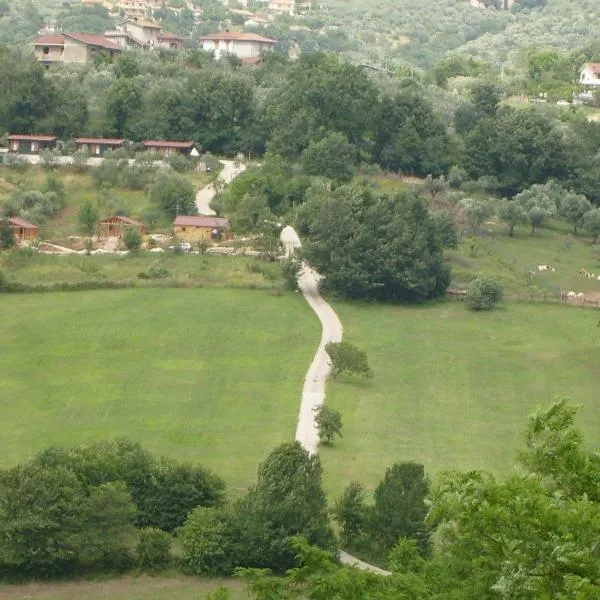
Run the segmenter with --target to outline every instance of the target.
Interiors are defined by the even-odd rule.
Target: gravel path
[[[318,284],[320,278],[318,273],[304,262],[298,282],[299,289],[321,322],[322,328],[321,340],[312,362],[305,378],[295,439],[311,454],[317,454],[319,440],[314,411],[324,403],[326,382],[330,372],[330,362],[325,347],[328,342],[341,342],[343,330],[341,322],[332,308],[320,295]],[[360,569],[369,571],[384,576],[390,576],[390,572],[364,562],[345,552],[340,550],[339,557],[341,563]],[[281,232],[280,237],[286,256],[291,256],[296,248],[301,248],[301,242],[295,230],[287,225]]]
[[[216,191],[212,183],[197,191],[196,198],[196,206],[200,215],[210,216],[217,214],[210,207],[210,203],[216,194]],[[246,166],[243,164],[227,160],[222,160],[221,162],[224,166],[220,173],[218,178],[229,184],[231,181],[245,170]]]

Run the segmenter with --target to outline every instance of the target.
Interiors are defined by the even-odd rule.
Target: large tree
[[[328,289],[350,298],[369,298],[392,301],[418,301],[443,295],[450,280],[450,273],[442,258],[443,239],[440,230],[421,199],[410,193],[378,197],[370,188],[350,185],[341,187],[313,204],[316,208],[310,218],[309,239],[304,248],[305,256],[325,278],[324,284]]]

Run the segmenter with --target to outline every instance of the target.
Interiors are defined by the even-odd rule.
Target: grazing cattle
[[[585,297],[583,293],[578,293],[577,295],[577,299],[580,300],[584,300],[585,298]]]
[[[538,271],[550,271],[554,272],[555,270],[552,266],[548,265],[538,265]]]
[[[577,295],[576,294],[574,291],[569,291],[567,295],[568,299],[575,299]]]
[[[588,278],[595,278],[595,274],[591,273],[586,273],[585,277]]]

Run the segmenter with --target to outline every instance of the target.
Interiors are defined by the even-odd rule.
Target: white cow
[[[538,271],[550,271],[554,272],[555,270],[552,266],[548,265],[538,265]]]
[[[585,297],[583,293],[578,293],[577,295],[577,299],[580,300],[584,300],[585,298]]]
[[[569,291],[567,295],[568,299],[575,299],[577,296],[577,294],[573,291]]]

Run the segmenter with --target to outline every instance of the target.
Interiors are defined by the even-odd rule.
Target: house
[[[121,52],[122,48],[104,36],[81,33],[62,33],[49,35],[44,34],[39,36],[33,42],[36,59],[47,65],[58,62],[69,63],[84,63],[91,62],[98,53],[102,53],[111,57]]]
[[[2,220],[5,223],[7,223],[13,234],[13,236],[16,242],[32,241],[38,238],[39,234],[39,229],[37,225],[31,223],[26,220],[19,217],[9,217]]]
[[[214,52],[215,58],[219,59],[224,55],[234,55],[241,59],[259,59],[262,53],[273,49],[277,42],[275,40],[251,33],[234,32],[226,31],[226,32],[211,34],[200,38],[202,49],[208,52]]]
[[[136,18],[128,18],[117,25],[116,30],[106,31],[104,35],[106,38],[117,44],[122,48],[147,48],[159,46],[159,37],[162,28],[158,24],[148,20]]]
[[[263,17],[257,15],[253,15],[247,19],[244,23],[244,27],[252,27],[250,28],[258,27],[265,28],[269,23],[269,21]]]
[[[195,144],[191,141],[187,142],[169,141],[163,141],[159,140],[157,141],[144,141],[143,145],[146,150],[158,152],[163,157],[178,153],[183,155],[190,156],[195,148]]]
[[[117,215],[101,220],[98,225],[99,237],[121,237],[126,229],[131,228],[137,229],[141,235],[147,233],[147,229],[143,223],[122,215]]]
[[[311,0],[269,0],[268,5],[268,9],[279,14],[286,14],[292,16],[296,14],[300,14],[311,9]]]
[[[190,243],[194,243],[202,239],[207,239],[218,240],[225,236],[229,228],[229,219],[223,217],[207,216],[177,216],[173,223],[173,233],[179,239]]]
[[[84,151],[89,153],[90,155],[101,156],[110,150],[115,150],[122,147],[124,140],[120,139],[94,138],[77,138],[75,141],[77,151]]]
[[[28,135],[12,134],[7,136],[10,151],[22,154],[38,154],[41,150],[48,149],[52,149],[56,146],[57,139],[55,136],[41,135]]]
[[[600,63],[585,63],[580,71],[580,76],[579,83],[583,85],[594,86],[600,86]]]
[[[181,50],[183,47],[183,37],[169,32],[161,31],[158,36],[158,46],[168,48],[175,50]]]

